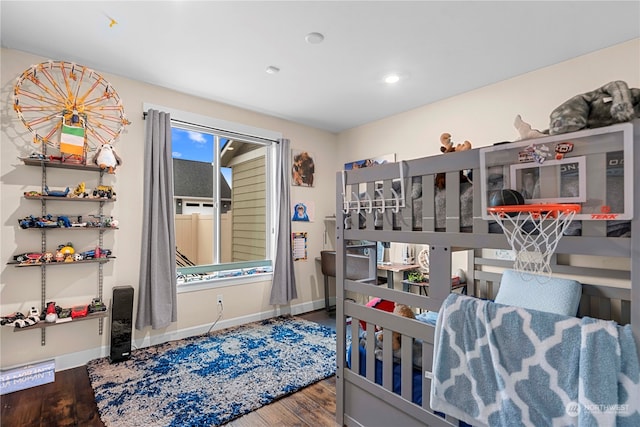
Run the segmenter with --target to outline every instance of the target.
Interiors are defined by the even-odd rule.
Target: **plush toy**
[[[640,116],[640,89],[634,88],[630,89],[624,81],[613,81],[593,91],[574,96],[553,110],[550,116],[550,127],[549,131],[551,135],[571,132],[587,128],[595,128],[628,121]]]
[[[100,149],[96,152],[93,158],[93,162],[97,165],[102,169],[107,169],[110,174],[116,173],[115,172],[116,167],[122,164],[121,158],[116,154],[111,144],[103,144]]]
[[[463,151],[471,149],[471,143],[468,141],[454,145],[452,141],[452,136],[448,133],[443,133],[440,137],[440,141],[441,145],[440,149],[442,153],[446,153],[459,151]]]
[[[406,305],[402,304],[395,303],[393,314],[408,318],[415,319],[415,315],[411,308]],[[393,351],[398,351],[401,347],[401,335],[396,332],[392,332],[392,347]],[[381,342],[383,341],[383,333],[379,333],[376,335],[376,339]]]
[[[56,309],[55,302],[48,302],[47,304],[46,311],[45,322],[51,323],[55,323],[58,319],[58,315]]]
[[[462,143],[459,143],[455,145],[452,141],[452,136],[448,133],[443,133],[440,137],[440,141],[441,145],[440,149],[442,153],[447,153],[465,151],[471,149],[472,147],[470,142],[466,140]],[[446,173],[437,173],[435,179],[436,183],[436,187],[441,190],[445,189],[446,183]],[[467,181],[470,182],[468,175],[463,171],[461,171],[461,182]]]
[[[517,115],[514,121],[514,126],[518,132],[519,136],[518,140],[522,140],[547,136],[546,134],[536,129],[532,129],[531,125],[523,121],[520,115]]]
[[[448,133],[443,133],[440,137],[440,141],[441,145],[440,150],[443,153],[455,152],[455,148],[453,144],[451,139],[451,135]]]

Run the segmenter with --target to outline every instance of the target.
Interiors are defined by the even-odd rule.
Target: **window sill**
[[[177,292],[178,294],[212,289],[238,285],[250,283],[272,281],[273,273],[269,272],[270,273],[261,273],[234,277],[216,278],[205,280],[199,280],[191,282],[181,283],[177,284]]]

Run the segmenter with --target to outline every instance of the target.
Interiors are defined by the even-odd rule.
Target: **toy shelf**
[[[72,226],[73,227],[36,227],[22,228],[22,230],[33,230],[37,231],[48,230],[55,230],[76,231],[90,230],[101,231],[118,230],[120,227],[92,227],[88,226],[80,227],[81,226],[76,227]]]
[[[99,319],[108,317],[109,313],[109,309],[101,312],[91,313],[84,317],[79,317],[71,320],[59,322],[51,323],[46,322],[41,320],[37,323],[33,325],[20,328],[18,327],[14,327],[13,332],[21,332],[29,330],[40,329],[56,326],[69,324],[87,320]]]
[[[45,160],[33,158],[20,158],[20,160],[24,162],[25,165],[34,166],[57,168],[76,170],[80,170],[100,172],[104,172],[105,171],[96,165],[91,165],[68,163],[51,160]]]
[[[16,267],[40,267],[44,265],[48,266],[61,265],[72,265],[77,264],[96,263],[100,263],[104,264],[116,258],[113,256],[109,256],[109,257],[69,262],[61,262],[39,263],[20,263],[15,261],[11,261],[6,264],[10,265],[14,265]]]
[[[105,203],[112,203],[116,201],[115,194],[111,191],[104,193],[96,193],[96,197],[72,197],[62,196],[60,192],[47,195],[43,193],[47,186],[47,174],[53,169],[64,169],[76,171],[80,173],[87,172],[98,174],[98,187],[102,186],[106,171],[96,165],[92,165],[64,162],[43,155],[18,158],[26,165],[40,168],[42,192],[27,192],[23,194],[24,199],[41,201],[41,216],[46,216],[48,201],[75,202],[93,202],[95,207],[90,208],[98,212],[95,216],[102,218]],[[23,263],[13,260],[7,263],[17,267],[39,267],[41,271],[40,290],[41,307],[45,308],[47,291],[46,286],[47,279],[46,271],[50,266],[63,265],[92,264],[97,266],[97,289],[96,296],[102,301],[103,287],[103,265],[116,258],[112,256],[70,262],[30,263]],[[108,316],[108,311],[92,314],[86,317],[55,323],[40,322],[30,327],[14,329],[20,331],[31,329],[41,329],[41,345],[45,345],[46,327],[64,323],[70,323],[82,320],[98,319],[98,332],[101,336],[103,332],[103,318]],[[33,227],[41,232],[41,246],[40,253],[45,253],[47,244],[47,231],[51,229],[94,230],[98,232],[98,237],[96,247],[104,248],[103,236],[105,231],[117,229],[117,227],[95,226],[97,227]],[[97,197],[98,194],[112,195],[112,197]]]
[[[50,196],[44,196],[46,195],[38,196],[31,196],[25,195],[23,196],[25,199],[36,200],[55,200],[71,202],[73,201],[80,202],[114,202],[116,201],[115,197],[110,199],[108,198],[86,198],[72,197]]]

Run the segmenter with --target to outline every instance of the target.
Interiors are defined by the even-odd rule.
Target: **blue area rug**
[[[90,361],[87,367],[101,419],[108,426],[218,426],[311,384],[336,373],[336,333],[328,327],[294,317],[280,317],[133,351],[131,359],[111,365],[106,357]]]

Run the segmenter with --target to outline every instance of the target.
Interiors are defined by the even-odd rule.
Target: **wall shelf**
[[[106,318],[109,314],[109,310],[101,312],[91,313],[84,317],[81,317],[66,321],[51,323],[46,322],[42,320],[35,324],[30,326],[19,328],[21,327],[14,327],[14,332],[22,332],[30,330],[38,329],[42,329],[50,327],[80,322],[81,321]]]
[[[89,165],[56,161],[57,160],[45,160],[34,158],[25,157],[27,158],[19,158],[25,165],[32,166],[41,166],[53,168],[58,168],[76,170],[81,170],[99,172],[103,172],[105,171],[96,165]]]
[[[46,217],[47,201],[76,202],[91,202],[96,203],[97,216],[102,218],[104,205],[116,201],[116,197],[73,197],[44,195],[47,187],[47,170],[51,168],[66,169],[82,172],[99,173],[98,187],[102,186],[104,171],[97,166],[63,162],[49,159],[45,156],[41,158],[19,158],[25,165],[39,167],[41,172],[41,191],[33,195],[26,191],[23,197],[28,200],[38,200],[41,204],[41,216]],[[107,257],[68,262],[35,263],[31,264],[14,261],[7,263],[19,267],[39,267],[41,271],[40,288],[41,308],[45,310],[46,300],[56,300],[47,294],[47,279],[46,272],[47,268],[56,265],[97,264],[97,298],[102,302],[103,286],[103,265],[116,258],[112,256]],[[93,313],[85,317],[54,323],[41,322],[25,328],[15,328],[14,331],[19,332],[32,329],[41,329],[41,345],[45,346],[46,340],[45,329],[49,327],[86,320],[99,319],[98,332],[101,336],[103,332],[103,319],[108,316],[108,311]],[[103,248],[103,236],[105,231],[114,229],[117,227],[103,227],[58,227],[26,228],[32,230],[37,230],[41,232],[41,253],[47,252],[47,231],[55,229],[76,230],[93,230],[98,231],[97,247]],[[110,192],[105,194],[116,195]]]
[[[67,266],[71,265],[91,263],[100,263],[104,264],[116,258],[111,256],[110,257],[84,260],[69,262],[61,262],[39,263],[21,263],[13,261],[6,263],[9,265],[13,265],[16,267],[35,267],[50,266],[61,265],[59,266],[67,265]]]
[[[22,230],[31,230],[35,231],[50,230],[78,231],[84,231],[89,230],[98,231],[105,232],[103,231],[116,230],[120,228],[116,227],[94,227],[86,226],[82,227],[78,226],[79,227],[35,227],[23,228]]]
[[[24,195],[24,199],[35,200],[52,200],[68,202],[115,202],[117,198],[92,198],[90,197],[86,198],[72,197],[50,196],[43,195],[35,196]]]

